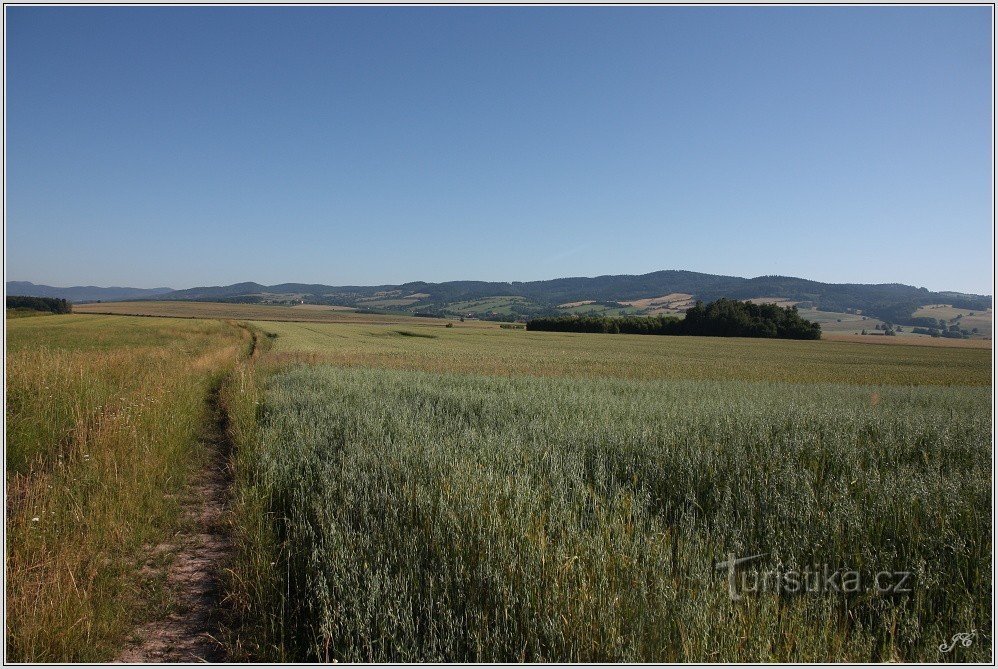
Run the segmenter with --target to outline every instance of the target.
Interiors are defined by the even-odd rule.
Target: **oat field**
[[[244,543],[239,582],[250,656],[290,660],[389,661],[934,661],[940,644],[958,631],[977,629],[984,637],[950,659],[986,659],[991,652],[990,350],[816,342],[654,337],[429,329],[418,331],[360,326],[254,322],[273,347],[244,417],[240,461]],[[904,573],[911,592],[794,592],[747,594],[733,601],[725,575],[712,567],[727,556],[765,554],[761,568],[853,570],[868,580],[880,572]]]
[[[260,543],[274,564],[262,573],[266,595],[252,606],[277,656],[284,659],[358,661],[630,661],[931,661],[953,630],[991,629],[990,395],[988,389],[726,381],[530,378],[297,366],[269,378],[245,484],[267,510]],[[725,576],[711,566],[729,555],[766,554],[766,563],[800,570],[817,564],[873,574],[911,572],[911,593],[759,593],[732,601]],[[987,659],[991,640],[986,638],[959,658]]]

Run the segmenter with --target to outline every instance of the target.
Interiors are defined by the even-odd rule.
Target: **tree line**
[[[684,320],[671,316],[622,316],[618,317],[578,316],[538,317],[527,322],[527,330],[542,331],[639,334],[777,338],[792,339],[820,339],[821,333],[820,324],[803,319],[794,306],[784,308],[773,304],[756,304],[722,298],[707,304],[700,301],[687,310]]]
[[[50,312],[58,314],[62,314],[71,313],[71,303],[65,299],[57,298],[22,296],[6,296],[6,309],[12,309],[19,308]]]

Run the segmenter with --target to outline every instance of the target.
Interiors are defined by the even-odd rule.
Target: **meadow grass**
[[[7,653],[10,660],[40,662],[111,660],[136,622],[157,612],[142,609],[157,601],[157,584],[141,577],[138,571],[147,549],[168,539],[179,527],[179,495],[191,474],[205,463],[196,445],[206,416],[205,395],[248,346],[246,329],[218,321],[81,316],[72,315],[22,319],[7,323],[6,379],[7,593]]]
[[[232,588],[245,624],[241,647],[259,659],[360,661],[939,661],[938,646],[958,631],[979,630],[980,638],[948,659],[987,660],[991,652],[991,491],[990,393],[986,388],[741,381],[589,379],[485,376],[297,365],[272,372],[264,390],[251,383],[232,398],[240,453],[236,472],[242,533]],[[765,563],[799,570],[822,565],[872,574],[912,571],[911,593],[748,594],[733,602],[724,576],[711,566],[728,555],[766,554]]]
[[[903,385],[990,385],[990,349],[870,345],[850,342],[559,333],[475,328],[412,327],[408,331],[435,335],[425,338],[405,336],[390,328],[348,324],[259,322],[253,326],[275,337],[274,355],[347,366],[515,376],[520,375],[652,379],[783,381],[806,384],[821,382]]]

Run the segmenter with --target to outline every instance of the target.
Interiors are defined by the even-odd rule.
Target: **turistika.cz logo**
[[[864,592],[872,592],[883,595],[902,595],[911,593],[913,588],[913,574],[908,571],[889,571],[867,572],[845,568],[836,568],[826,564],[800,569],[790,569],[780,565],[763,569],[749,568],[767,555],[764,553],[741,557],[729,553],[727,559],[714,564],[715,570],[726,574],[730,598],[736,601],[746,594],[838,594],[846,595]]]

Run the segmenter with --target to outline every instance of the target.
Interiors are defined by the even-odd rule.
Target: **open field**
[[[74,313],[87,314],[106,314],[171,317],[182,318],[206,318],[248,320],[266,320],[300,322],[325,322],[392,325],[397,324],[424,324],[430,326],[444,327],[449,321],[455,327],[474,327],[497,328],[499,324],[469,319],[462,324],[457,318],[451,320],[398,315],[360,314],[333,307],[318,309],[303,309],[301,305],[291,307],[274,305],[172,301],[133,301],[135,302],[101,303],[74,305]]]
[[[948,321],[963,316],[967,316],[971,313],[988,316],[991,312],[990,310],[980,311],[976,311],[972,309],[960,308],[956,308],[947,304],[936,304],[934,305],[926,305],[918,309],[913,315],[917,317],[929,317]]]
[[[866,339],[834,337],[838,335],[854,335],[866,330],[870,336],[880,339],[900,340],[924,342],[935,342],[946,341],[945,345],[969,340],[934,338],[928,335],[911,333],[913,326],[902,326],[903,330],[894,337],[879,337],[878,325],[883,325],[883,322],[873,317],[867,317],[857,314],[819,311],[815,309],[801,309],[800,313],[806,319],[820,323],[824,334],[845,341],[862,341]],[[915,317],[927,317],[946,320],[959,317],[958,324],[969,331],[977,327],[978,331],[970,341],[990,340],[992,333],[991,311],[973,312],[975,316],[969,316],[970,310],[958,310],[945,305],[930,305],[914,312]]]
[[[847,342],[869,344],[954,348],[971,348],[992,350],[992,343],[990,339],[976,338],[962,339],[939,337],[903,332],[895,336],[885,336],[875,330],[865,335],[857,335],[846,332],[833,332],[822,335],[822,341]]]
[[[240,472],[244,539],[234,599],[242,603],[250,656],[289,660],[642,661],[933,660],[951,628],[990,629],[990,349],[834,342],[381,328],[347,325],[255,322],[275,349],[269,359],[276,372],[253,400],[266,407],[260,421],[244,409]],[[905,594],[751,594],[733,602],[725,579],[710,567],[728,555],[758,554],[785,569],[849,569],[864,574],[911,571],[914,587]],[[963,652],[963,659],[990,658],[991,638]]]
[[[497,296],[473,300],[469,300],[450,303],[446,305],[447,310],[459,314],[465,314],[470,312],[481,313],[511,314],[514,306],[528,306],[532,304],[529,299],[517,296]]]
[[[969,330],[977,328],[981,336],[992,338],[993,326],[993,309],[984,310],[960,309],[947,305],[928,305],[918,309],[913,315],[917,317],[925,317],[957,323],[961,328]]]
[[[333,305],[301,304],[290,307],[293,309],[303,311],[328,311],[347,312],[356,311],[357,307],[352,307]]]
[[[643,309],[658,307],[677,309],[685,308],[691,301],[693,296],[685,293],[671,293],[663,296],[620,302],[623,304]]]
[[[977,329],[980,335],[989,339],[993,338],[993,316],[991,311],[985,312],[974,312],[974,316],[965,315],[960,318],[959,323],[962,328],[969,330]]]
[[[933,388],[727,381],[621,381],[609,379],[508,378],[319,366],[280,371],[268,381],[259,433],[244,445],[244,496],[260,504],[244,561],[236,573],[254,574],[240,600],[252,603],[249,630],[260,654],[290,660],[392,661],[870,661],[932,660],[953,629],[977,629],[985,636],[954,659],[990,658],[990,394],[987,388]],[[911,572],[911,593],[744,593],[734,602],[727,579],[711,565],[726,556],[758,554],[785,569],[848,569],[864,574]]]
[[[226,319],[385,325],[423,324],[429,326],[443,327],[450,322],[453,327],[497,329],[498,323],[471,319],[461,322],[459,318],[443,319],[395,315],[367,314],[352,313],[355,308],[317,305],[299,305],[291,306],[175,301],[133,301],[135,302],[101,303],[74,305],[74,313],[158,316],[189,318],[222,318]],[[900,343],[891,340],[904,339],[906,344],[913,341],[935,346],[966,346],[966,340],[938,338],[910,334],[910,326],[898,337],[892,338],[872,336],[857,338],[850,335],[866,330],[876,332],[875,327],[880,321],[854,314],[806,310],[800,310],[803,317],[820,323],[829,340],[876,343]],[[638,312],[637,307],[611,308],[589,303],[566,306],[563,312],[584,314],[594,311],[601,315],[621,315]],[[491,298],[487,300],[462,303],[463,308],[493,309],[501,313],[509,312],[510,305],[523,298]],[[978,327],[982,336],[990,337],[991,327],[990,312],[983,312],[971,317],[964,316],[961,322],[967,328]],[[674,312],[665,307],[651,306],[648,313],[673,313],[681,317],[682,311]],[[652,299],[681,299],[682,293]],[[979,343],[974,346],[990,346],[990,343]]]
[[[49,311],[43,311],[27,308],[8,308],[6,311],[6,319],[10,319],[56,315]]]
[[[614,307],[591,302],[580,304],[575,306],[559,307],[559,312],[566,314],[596,315],[605,316],[612,316],[627,315],[643,313],[640,309],[628,306],[620,307]]]
[[[820,311],[816,309],[798,309],[801,316],[806,319],[821,324],[823,333],[859,333],[863,330],[875,331],[876,326],[883,323],[875,318],[852,313]]]
[[[7,608],[7,656],[14,661],[105,661],[113,658],[136,623],[164,607],[161,579],[140,572],[147,546],[161,544],[179,530],[178,495],[204,458],[196,443],[205,419],[206,394],[248,346],[248,331],[222,321],[71,315],[8,320],[6,360]]]
[[[383,309],[402,306],[409,306],[419,301],[419,298],[413,297],[399,297],[395,298],[381,297],[372,297],[370,298],[361,298],[357,300],[359,305],[364,308],[375,309]]]
[[[356,323],[358,314],[251,305],[134,302],[111,308],[173,311],[183,319],[85,314],[19,319],[8,323],[8,596],[11,658],[47,660],[113,659],[139,621],[179,610],[163,590],[162,578],[141,569],[149,550],[183,527],[178,496],[208,455],[198,447],[208,397],[216,388],[234,441],[230,528],[233,556],[224,580],[225,649],[233,660],[632,660],[636,661],[933,660],[953,629],[978,629],[983,636],[952,659],[985,660],[991,653],[990,347],[886,345],[847,342],[556,333],[503,330],[495,324],[391,317]],[[764,566],[913,572],[913,591],[902,594],[749,594],[734,602],[725,577],[710,566],[729,555],[767,553]],[[195,313],[233,314],[254,314],[236,321],[193,319]],[[244,360],[250,330],[256,333],[257,356]],[[166,550],[151,573],[162,574],[174,558]],[[282,320],[289,313],[331,322]]]
[[[990,383],[990,349],[917,346],[875,346],[848,342],[557,333],[495,329],[399,328],[338,324],[298,324],[255,321],[253,327],[274,336],[274,354],[306,354],[308,359],[340,365],[510,376],[514,375],[719,380],[784,381],[803,384],[819,382],[937,385],[986,385]],[[422,337],[405,336],[399,332],[411,331],[427,335]]]
[[[789,299],[778,297],[758,297],[747,300],[747,301],[757,304],[774,304],[781,307],[788,307],[796,305],[798,302]]]

